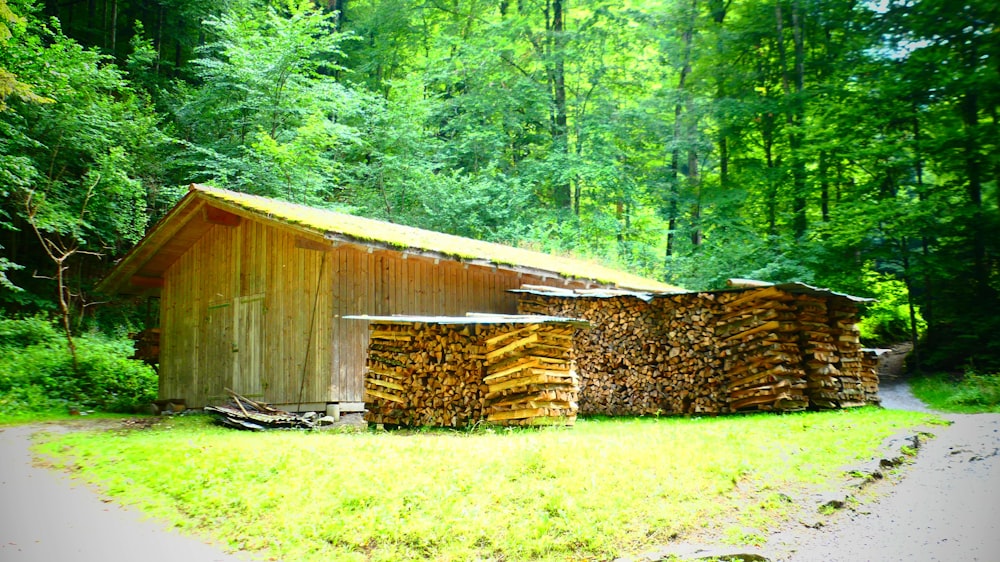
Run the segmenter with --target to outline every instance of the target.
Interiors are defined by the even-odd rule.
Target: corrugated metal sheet
[[[344,316],[345,319],[384,323],[398,323],[402,324],[415,323],[461,325],[490,324],[570,324],[585,327],[590,327],[589,321],[573,318],[536,315],[470,314],[466,316],[409,316],[405,315],[379,316],[358,315]]]
[[[526,293],[540,296],[574,298],[611,298],[623,296],[629,296],[648,302],[655,298],[667,296],[704,293],[713,294],[727,292],[743,292],[768,287],[773,287],[794,294],[804,294],[820,297],[834,297],[846,299],[856,303],[874,302],[876,299],[855,296],[825,288],[818,288],[801,282],[775,283],[759,281],[752,281],[752,285],[748,284],[726,289],[707,291],[644,292],[615,289],[603,289],[571,290],[559,288],[550,288],[533,286],[510,290],[513,293]]]

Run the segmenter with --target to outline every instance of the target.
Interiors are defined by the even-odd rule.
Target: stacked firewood
[[[828,322],[827,300],[810,295],[803,294],[797,296],[795,301],[800,329],[800,343],[804,358],[804,365],[807,377],[807,393],[811,406],[822,409],[839,408],[843,388],[842,373],[838,368],[839,360],[838,351],[833,330]]]
[[[651,331],[656,324],[652,305],[633,295],[589,296],[571,293],[571,298],[556,292],[544,295],[522,293],[519,302],[519,312],[571,317],[589,321],[591,329],[578,332],[574,343],[577,355],[577,369],[580,376],[579,412],[585,415],[636,415],[657,413],[663,409],[657,398],[667,392],[661,383],[657,388],[657,380],[661,374],[656,357],[667,359],[667,350],[664,342]]]
[[[159,363],[160,348],[160,336],[161,332],[160,328],[151,328],[135,333],[129,333],[128,337],[134,341],[134,354],[129,358],[143,361],[151,365],[155,365]]]
[[[578,380],[575,372],[573,340],[576,329],[571,325],[535,324],[522,325],[510,324],[486,326],[490,335],[484,340],[487,369],[484,381],[489,388],[486,397],[487,421],[503,425],[573,424],[578,410]]]
[[[531,287],[520,293],[519,312],[584,318],[593,328],[576,336],[577,364],[580,380],[580,413],[587,415],[624,415],[718,413],[753,410],[793,411],[808,408],[852,407],[866,401],[877,402],[877,378],[861,379],[859,343],[853,324],[857,316],[856,306],[847,298],[808,291],[794,293],[763,284],[732,292],[647,295],[612,291],[570,291]]]
[[[880,352],[886,350],[866,349],[862,349],[861,373],[860,377],[862,389],[864,392],[866,403],[877,405],[882,403],[878,393]]]
[[[716,321],[723,309],[718,295],[710,293],[690,293],[681,295],[666,295],[655,298],[651,303],[655,312],[655,325],[649,330],[656,335],[656,355],[654,359],[657,367],[656,390],[656,400],[662,412],[688,414],[721,412],[720,405],[726,401],[725,377],[723,369],[723,359],[719,353],[715,331]]]
[[[370,323],[370,340],[365,381],[367,422],[405,426],[435,426],[458,427],[485,421],[502,425],[573,424],[577,413],[578,381],[575,372],[573,347],[575,323],[526,319],[503,321],[491,316],[482,321],[428,321],[377,319]]]
[[[772,287],[725,295],[723,312],[717,323],[717,333],[722,354],[725,359],[726,386],[728,391],[728,406],[732,411],[763,410],[791,411],[804,409],[809,403],[805,395],[806,383],[798,337],[798,327],[793,295]]]
[[[877,395],[877,377],[873,381],[871,375],[865,375],[859,334],[856,324],[858,313],[857,306],[849,301],[831,300],[829,304],[829,320],[837,349],[841,374],[841,385],[837,406],[842,408],[862,406],[867,402],[879,403],[877,396],[871,400],[867,400],[864,378]]]
[[[587,320],[593,327],[577,334],[575,343],[580,381],[580,413],[588,415],[639,415],[719,412],[719,398],[723,400],[721,362],[715,348],[714,321],[719,305],[714,294],[668,295],[644,299],[642,295],[607,291],[549,291],[539,288],[548,294],[522,293],[519,300],[519,312],[573,317]]]
[[[487,388],[483,382],[484,362],[478,340],[477,325],[390,321],[370,322],[370,343],[364,382],[366,397],[366,420],[371,423],[411,426],[465,426],[485,418],[485,395]]]

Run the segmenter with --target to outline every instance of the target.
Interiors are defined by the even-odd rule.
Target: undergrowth
[[[132,342],[124,337],[113,337],[98,333],[85,333],[74,338],[77,350],[77,363],[75,367],[65,337],[50,321],[39,316],[20,319],[0,317],[0,419],[15,419],[93,410],[116,412],[133,411],[155,399],[157,380],[154,371],[147,365],[128,358],[132,351]]]
[[[934,409],[948,412],[967,413],[1000,412],[1000,373],[982,374],[968,369],[963,375],[956,376],[939,373],[919,377],[911,380],[911,387],[915,395]]]

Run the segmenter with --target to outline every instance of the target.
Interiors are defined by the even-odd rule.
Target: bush
[[[992,374],[979,374],[971,371],[966,373],[960,383],[956,385],[954,393],[946,400],[949,404],[957,406],[966,406],[987,409],[1000,407],[1000,373]]]
[[[0,319],[0,334],[3,338],[0,348],[0,413],[47,410],[58,407],[68,407],[120,412],[132,411],[156,399],[157,375],[148,365],[128,358],[132,351],[132,342],[124,338],[112,338],[99,333],[86,334],[75,338],[78,362],[75,371],[65,338],[60,337],[56,327],[44,320],[36,317],[17,320]]]
[[[0,352],[15,348],[22,348],[37,344],[53,342],[61,337],[57,327],[50,321],[41,315],[19,319],[10,319],[0,315]]]
[[[980,374],[968,368],[963,375],[951,375],[943,373],[935,373],[917,377],[911,381],[911,387],[915,395],[934,409],[944,411],[966,413],[1000,412],[1000,373]]]

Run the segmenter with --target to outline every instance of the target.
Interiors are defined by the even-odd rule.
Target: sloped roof
[[[131,277],[156,278],[212,225],[197,227],[191,219],[205,206],[267,222],[281,224],[333,241],[350,243],[489,266],[520,270],[644,291],[677,291],[677,287],[594,263],[411,227],[202,185],[192,184],[189,192],[104,279],[98,288],[106,292],[138,292],[129,289]]]

